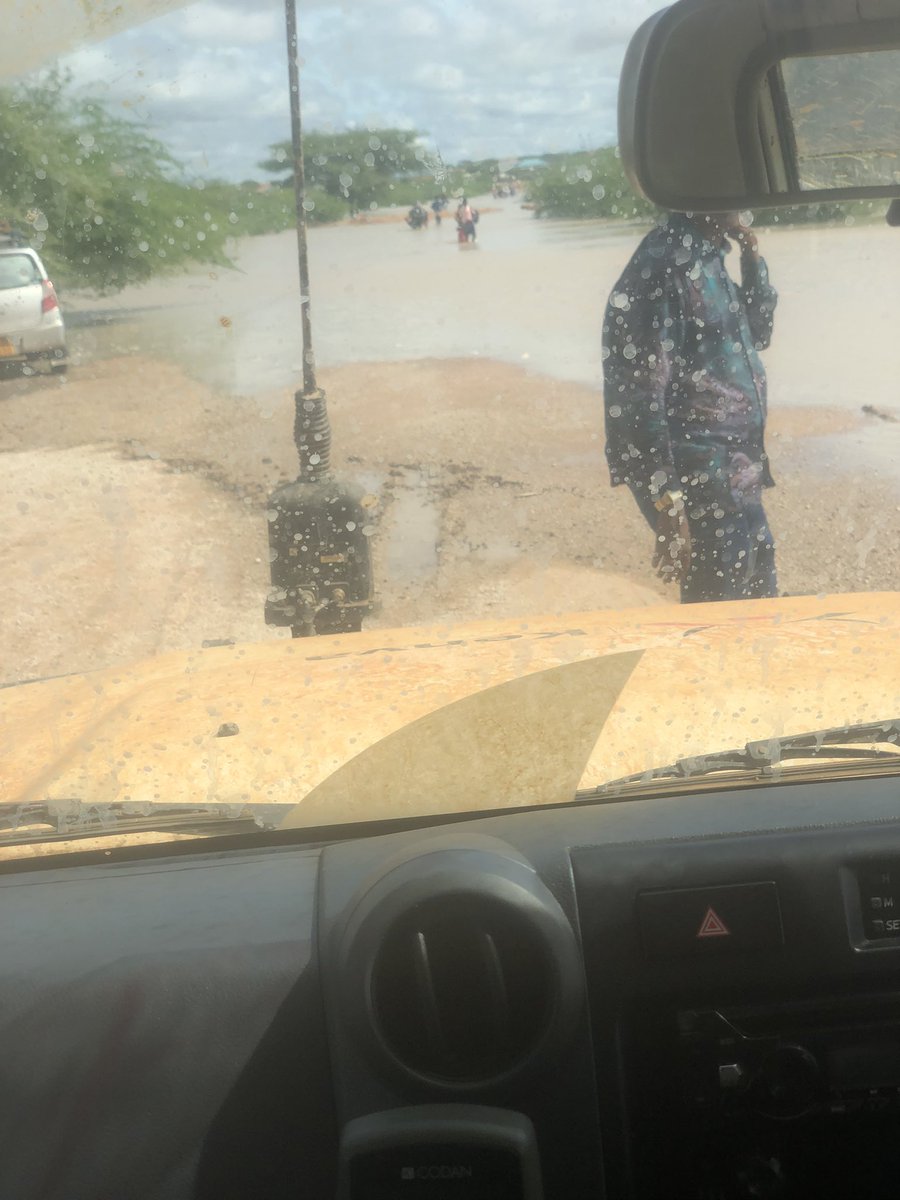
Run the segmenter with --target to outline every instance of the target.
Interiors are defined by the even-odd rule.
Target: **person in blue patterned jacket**
[[[736,213],[690,214],[671,213],[644,238],[610,295],[603,322],[603,353],[606,454],[613,486],[627,484],[657,537],[653,563],[662,578],[680,583],[682,603],[776,596],[775,547],[762,504],[762,490],[773,485],[764,443],[767,403],[766,378],[759,352],[769,347],[777,298],[754,235]],[[739,247],[741,283],[733,281],[724,262],[734,243]]]

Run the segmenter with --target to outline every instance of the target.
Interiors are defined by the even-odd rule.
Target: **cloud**
[[[406,35],[425,40],[439,37],[442,32],[444,23],[437,12],[430,11],[421,6],[409,5],[397,11],[396,20],[396,27],[404,31]]]
[[[437,63],[429,62],[420,64],[413,71],[413,81],[428,91],[453,93],[463,91],[465,84],[465,74],[461,68],[447,63]]]
[[[273,9],[248,11],[242,6],[238,8],[209,0],[189,7],[173,18],[173,26],[177,26],[184,38],[208,46],[213,45],[250,46],[273,43],[282,33],[278,10]]]
[[[658,6],[659,0],[592,0],[591,5],[564,0],[419,0],[418,4],[386,0],[301,0],[298,5],[304,115],[307,127],[339,128],[380,124],[424,130],[446,160],[526,154],[607,143],[615,137],[617,78],[628,37]],[[282,0],[203,0],[73,54],[67,61],[78,78],[149,120],[158,136],[187,153],[203,153],[210,172],[240,178],[253,174],[268,145],[290,135]]]

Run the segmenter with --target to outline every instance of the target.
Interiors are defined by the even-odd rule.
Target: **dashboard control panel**
[[[865,865],[857,869],[860,904],[864,934],[867,940],[876,941],[883,939],[900,939],[900,860]]]
[[[900,825],[895,784],[878,779],[849,795],[846,785],[788,786],[494,816],[487,820],[324,850],[318,902],[320,960],[342,1139],[344,1193],[351,1200],[529,1196],[528,1186],[575,1200],[751,1200],[819,1200],[827,1194],[893,1200],[900,1171]],[[495,1144],[481,1146],[451,1127],[474,1104],[497,1117]],[[441,1103],[443,1128],[415,1123]],[[522,1138],[517,1151],[507,1139],[516,1122]]]

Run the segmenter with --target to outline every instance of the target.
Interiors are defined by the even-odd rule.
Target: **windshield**
[[[5,805],[121,804],[130,823],[164,805],[212,806],[218,829],[230,814],[294,805],[361,751],[476,691],[593,657],[642,651],[601,706],[584,760],[581,788],[752,741],[900,715],[897,579],[900,544],[900,409],[896,358],[900,233],[885,223],[886,200],[704,215],[662,212],[631,189],[616,145],[618,80],[628,40],[658,2],[344,3],[156,0],[99,10],[64,0],[24,0],[0,46],[0,245],[33,247],[55,285],[29,315],[0,299],[0,490],[0,699]],[[815,73],[787,67],[789,97],[816,149]],[[0,292],[40,278],[28,255],[0,253]],[[334,820],[435,811],[426,796],[385,815],[359,798]],[[545,755],[546,728],[521,726],[517,754]],[[470,745],[448,756],[452,770],[477,769]],[[496,805],[515,804],[514,788],[497,781]]]

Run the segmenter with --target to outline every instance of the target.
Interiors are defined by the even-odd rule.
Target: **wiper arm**
[[[624,792],[656,790],[658,784],[703,778],[722,772],[740,772],[762,778],[774,775],[780,766],[792,761],[825,759],[894,764],[900,771],[900,718],[887,721],[864,723],[750,742],[742,748],[683,758],[670,765],[621,778],[592,789],[576,792],[576,800],[602,800]]]
[[[285,807],[276,805],[212,804],[207,805],[151,804],[136,802],[118,802],[107,804],[91,804],[75,799],[29,803],[0,803],[0,846],[55,842],[128,833],[148,833],[165,832],[214,836],[219,833],[230,834],[276,828]]]

